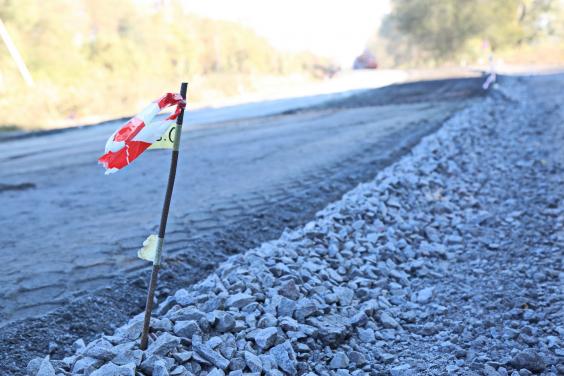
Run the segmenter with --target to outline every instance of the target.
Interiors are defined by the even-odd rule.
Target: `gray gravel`
[[[61,358],[71,350],[72,343],[80,337],[89,342],[101,334],[110,334],[144,308],[150,264],[135,257],[139,246],[150,232],[156,231],[166,183],[166,171],[161,168],[169,165],[170,152],[147,153],[143,161],[108,179],[95,163],[104,142],[116,125],[109,124],[5,142],[0,148],[0,237],[4,242],[4,251],[0,253],[0,370],[10,375],[21,376],[30,359],[48,353],[54,358]],[[362,95],[343,99],[347,108],[304,109],[297,113],[216,123],[218,117],[226,119],[225,109],[212,110],[203,126],[197,111],[190,116],[186,130],[189,135],[181,153],[172,210],[167,229],[165,262],[156,295],[160,301],[180,286],[187,287],[203,279],[228,257],[280,237],[284,229],[302,227],[319,211],[362,182],[370,180],[382,169],[398,160],[426,135],[435,131],[454,113],[484,95],[480,79],[420,82],[393,86],[403,94],[399,97],[369,89],[363,95],[379,98],[376,106],[363,107]],[[403,104],[402,96],[417,95],[417,103]],[[255,104],[261,113],[269,103]],[[136,194],[128,194],[133,186]],[[255,115],[244,111],[246,117]]]
[[[452,117],[438,132],[424,139],[408,156],[378,174],[374,181],[361,185],[317,214],[316,219],[299,229],[285,232],[281,238],[226,260],[202,282],[169,296],[158,308],[152,323],[153,332],[148,351],[141,352],[137,343],[143,316],[136,316],[110,336],[104,336],[88,344],[77,340],[74,353],[61,360],[34,359],[27,368],[30,375],[242,375],[247,373],[271,375],[408,375],[431,374],[499,375],[564,374],[563,266],[564,222],[562,147],[564,140],[563,76],[528,79],[507,79],[489,97]]]

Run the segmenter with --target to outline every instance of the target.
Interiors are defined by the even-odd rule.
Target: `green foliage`
[[[310,55],[284,54],[277,51],[265,40],[249,29],[232,22],[207,19],[184,13],[179,2],[171,1],[162,4],[129,0],[0,0],[0,15],[22,55],[36,83],[32,89],[25,86],[5,46],[0,43],[0,124],[14,124],[35,127],[41,126],[52,120],[64,118],[82,118],[88,116],[108,116],[129,114],[144,101],[176,87],[183,79],[205,81],[216,86],[211,89],[218,93],[233,93],[241,85],[246,85],[245,75],[277,75],[312,72],[316,59]],[[21,111],[32,107],[34,111]]]
[[[390,56],[389,61],[394,65],[401,65],[410,62],[438,64],[462,58],[472,58],[480,53],[481,41],[487,40],[494,51],[514,48],[552,38],[562,40],[562,0],[392,0],[392,13],[383,21],[379,34],[370,44],[373,49]]]

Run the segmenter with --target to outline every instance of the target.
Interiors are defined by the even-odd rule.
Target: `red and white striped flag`
[[[123,168],[128,165],[160,138],[163,134],[174,122],[186,104],[185,100],[178,93],[168,93],[153,102],[142,111],[113,133],[106,143],[105,150],[105,154],[98,159],[99,163],[103,165],[106,170],[105,174],[113,173]],[[152,121],[161,110],[172,106],[176,106],[175,111],[165,119],[160,121]]]

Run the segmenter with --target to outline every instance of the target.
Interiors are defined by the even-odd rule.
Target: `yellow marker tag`
[[[155,258],[157,249],[158,240],[158,236],[153,234],[152,234],[143,242],[143,246],[138,252],[138,257],[144,260],[151,261],[153,262]]]
[[[149,147],[149,149],[171,149],[173,148],[175,133],[176,135],[176,124],[173,124],[166,130],[162,136]]]

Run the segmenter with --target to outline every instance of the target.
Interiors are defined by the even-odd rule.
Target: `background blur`
[[[564,64],[564,0],[338,0],[332,1],[182,0],[0,0],[0,19],[28,69],[34,83],[26,83],[4,41],[0,45],[0,129],[28,129],[51,128],[90,123],[133,114],[148,101],[167,91],[175,90],[181,80],[190,80],[190,102],[204,105],[258,90],[266,86],[284,87],[319,80],[329,80],[354,66],[360,68],[485,67],[492,52],[497,64],[515,65],[556,66]]]

